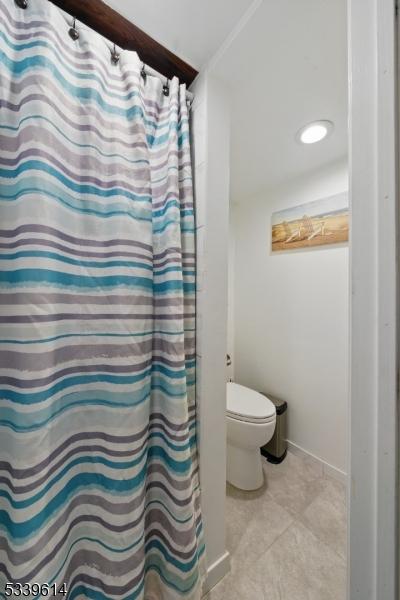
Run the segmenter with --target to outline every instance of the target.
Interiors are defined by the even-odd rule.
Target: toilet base
[[[264,476],[262,466],[262,460],[259,448],[253,449],[245,449],[228,443],[227,448],[227,481],[234,486],[242,490],[249,491],[258,489],[264,484]]]

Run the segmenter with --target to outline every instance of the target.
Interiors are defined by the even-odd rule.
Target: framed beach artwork
[[[348,242],[349,236],[349,206],[348,191],[339,194],[273,213],[272,218],[272,251],[281,251]]]

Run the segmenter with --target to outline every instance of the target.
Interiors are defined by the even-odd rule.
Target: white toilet
[[[235,383],[227,382],[227,481],[237,488],[244,490],[255,490],[262,486],[264,481],[260,448],[270,440],[274,434],[276,423],[276,409],[273,403],[265,396],[253,390]]]

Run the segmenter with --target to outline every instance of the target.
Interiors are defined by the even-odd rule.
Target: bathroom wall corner
[[[223,84],[209,72],[205,72],[199,75],[191,88],[195,96],[192,108],[192,141],[196,212],[197,258],[197,391],[201,487],[202,491],[202,506],[206,545],[208,577],[205,589],[210,589],[229,571],[229,555],[226,550],[225,537],[226,453],[226,366],[227,336],[228,272],[230,124],[229,117],[229,99]]]

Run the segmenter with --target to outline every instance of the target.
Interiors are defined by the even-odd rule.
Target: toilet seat
[[[254,424],[264,424],[268,423],[275,422],[276,418],[276,416],[271,417],[262,419],[255,418],[251,416],[239,415],[238,414],[227,411],[227,417],[237,421]]]
[[[231,382],[227,384],[227,416],[232,419],[244,422],[259,424],[269,423],[276,420],[276,409],[274,404],[265,396],[253,390],[235,383]]]

